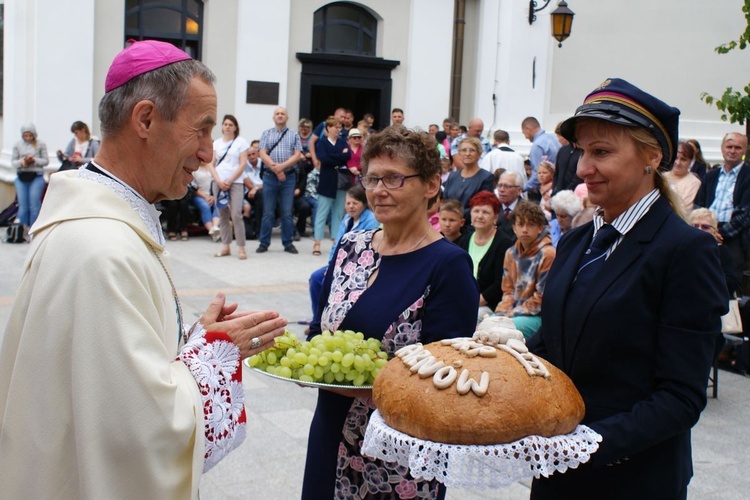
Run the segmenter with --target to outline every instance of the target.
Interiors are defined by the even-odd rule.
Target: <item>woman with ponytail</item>
[[[728,294],[714,237],[688,225],[682,218],[682,204],[661,174],[676,159],[679,111],[624,80],[612,78],[600,85],[561,127],[562,135],[582,151],[576,174],[585,182],[591,204],[597,207],[593,221],[568,232],[558,243],[557,255],[548,276],[541,309],[542,327],[529,341],[529,348],[568,374],[585,400],[586,414],[582,423],[603,436],[598,451],[579,468],[532,481],[531,499],[570,498],[685,498],[692,473],[690,431],[706,404],[706,384],[721,323],[720,318],[727,310]]]

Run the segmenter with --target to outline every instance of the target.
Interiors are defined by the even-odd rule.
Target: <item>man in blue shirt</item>
[[[742,162],[747,148],[747,139],[745,135],[735,132],[730,132],[722,139],[721,150],[724,162],[722,166],[708,171],[697,194],[694,202],[696,206],[709,208],[715,212],[719,223],[719,230],[724,246],[731,252],[735,273],[741,275],[750,270],[750,194],[750,169]]]
[[[521,128],[523,134],[532,144],[529,154],[529,159],[532,169],[532,174],[530,178],[526,183],[524,187],[524,191],[534,190],[540,188],[540,183],[537,177],[537,167],[544,157],[553,164],[556,160],[557,154],[561,146],[555,134],[546,132],[542,130],[539,122],[535,117],[528,117],[523,120]]]

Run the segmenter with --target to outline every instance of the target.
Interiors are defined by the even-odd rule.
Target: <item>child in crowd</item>
[[[446,239],[454,243],[458,242],[462,235],[462,229],[465,223],[463,212],[463,207],[459,201],[454,199],[447,199],[442,201],[439,210],[439,219],[440,231]]]
[[[444,184],[454,169],[450,162],[450,159],[446,157],[447,158],[441,158],[441,184]]]
[[[496,315],[511,317],[516,327],[528,340],[541,326],[541,305],[548,272],[555,257],[556,251],[546,228],[546,218],[541,208],[536,204],[520,201],[509,217],[517,239],[516,243],[506,251],[502,282],[503,298],[495,309]]]
[[[435,203],[428,209],[427,213],[429,222],[434,229],[439,232],[440,231],[439,216],[439,212],[442,200],[442,190],[439,190],[437,196]]]

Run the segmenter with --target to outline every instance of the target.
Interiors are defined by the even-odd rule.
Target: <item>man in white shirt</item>
[[[480,162],[480,167],[492,173],[499,169],[503,169],[506,172],[516,172],[522,179],[524,185],[527,180],[524,165],[524,160],[522,156],[509,147],[509,143],[510,139],[507,131],[498,129],[493,133],[494,143],[494,149],[484,157]]]
[[[259,158],[258,146],[251,146],[248,152],[248,158],[245,171],[246,177],[244,181],[247,191],[245,197],[247,205],[244,215],[247,238],[251,240],[257,239],[261,225],[263,209],[263,183],[261,175],[261,170],[262,164]]]

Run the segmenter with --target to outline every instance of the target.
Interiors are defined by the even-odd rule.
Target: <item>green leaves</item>
[[[744,94],[730,87],[725,90],[721,98],[717,99],[705,92],[701,94],[701,99],[709,105],[714,104],[721,113],[721,120],[733,123],[744,124],[746,120],[750,117],[750,84],[744,88]]]
[[[735,91],[732,87],[728,87],[720,98],[716,98],[703,91],[700,95],[700,99],[710,105],[715,105],[718,110],[721,111],[721,120],[733,123],[744,124],[750,117],[750,83],[742,89],[744,93],[739,91]],[[716,47],[715,50],[718,54],[725,54],[735,49],[744,50],[750,42],[750,0],[744,0],[742,9],[746,22],[746,27],[744,31],[740,36],[738,40],[734,40]]]

